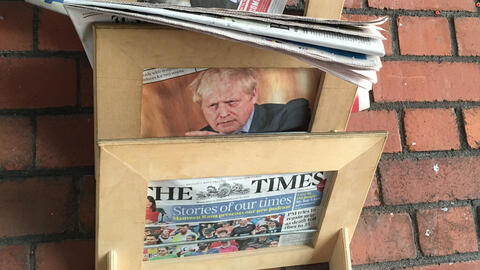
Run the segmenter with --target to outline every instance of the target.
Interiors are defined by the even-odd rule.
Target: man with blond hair
[[[201,110],[208,125],[199,131],[191,131],[186,133],[187,136],[200,136],[220,134],[276,132],[284,131],[305,130],[309,122],[310,114],[307,100],[302,98],[289,101],[287,104],[256,104],[258,97],[258,87],[256,73],[253,69],[247,68],[211,68],[197,76],[190,85],[194,92],[193,100],[201,106]]]

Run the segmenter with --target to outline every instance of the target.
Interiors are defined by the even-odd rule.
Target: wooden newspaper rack
[[[97,199],[96,250],[96,270],[165,269],[217,269],[226,267],[230,269],[261,269],[284,266],[329,262],[331,269],[351,269],[349,250],[349,244],[359,217],[386,138],[386,133],[354,133],[332,132],[345,130],[356,91],[355,86],[327,74],[322,77],[317,94],[310,123],[310,133],[296,134],[286,134],[216,136],[212,138],[174,138],[140,139],[140,121],[142,73],[145,68],[221,67],[296,68],[310,66],[294,58],[273,51],[258,49],[242,44],[187,31],[144,25],[96,25],[94,30],[95,40],[95,119]],[[145,223],[145,200],[148,181],[159,180],[306,172],[307,171],[335,171],[333,178],[329,180],[325,190],[318,230],[312,245],[290,246],[147,262],[142,262],[143,234]],[[344,1],[311,1],[306,15],[327,18],[339,18]],[[211,152],[217,153],[210,156],[204,155]]]

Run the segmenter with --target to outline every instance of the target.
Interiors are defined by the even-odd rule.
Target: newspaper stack
[[[120,21],[140,21],[174,27],[209,34],[220,38],[232,40],[248,44],[256,47],[272,49],[295,57],[337,77],[355,84],[365,89],[371,89],[371,85],[377,81],[376,72],[381,68],[380,56],[384,56],[383,37],[378,26],[384,22],[385,18],[367,22],[357,22],[319,19],[315,18],[241,11],[228,9],[206,8],[134,2],[114,2],[79,0],[64,0],[64,6],[75,26],[83,43],[90,61],[93,60],[93,45],[91,24],[97,22],[111,22],[112,18],[116,18]]]

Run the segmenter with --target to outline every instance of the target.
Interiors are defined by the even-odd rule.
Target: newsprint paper
[[[323,190],[326,182],[325,174],[321,172],[310,172],[308,173],[196,179],[156,181],[149,182],[146,209],[146,223],[145,227],[143,259],[145,261],[256,249],[289,245],[310,244],[317,227]]]

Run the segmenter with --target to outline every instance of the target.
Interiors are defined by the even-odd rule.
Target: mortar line
[[[424,266],[442,264],[464,262],[472,261],[480,259],[480,253],[476,252],[468,252],[470,253],[453,254],[441,256],[433,256],[417,258],[412,258],[394,261],[382,262],[368,264],[356,265],[352,267],[355,269],[363,269],[365,270],[370,269],[374,270],[383,269],[403,269],[409,267]]]
[[[21,181],[26,178],[33,177],[56,177],[78,175],[94,175],[94,169],[93,164],[92,166],[74,167],[65,168],[59,169],[43,169],[45,168],[37,169],[17,170],[13,171],[3,170],[0,171],[0,182],[7,181]]]
[[[470,206],[472,200],[455,200],[451,201],[446,201],[424,202],[414,202],[402,204],[383,205],[377,206],[364,207],[362,210],[362,213],[375,213],[379,214],[402,213],[410,213],[415,210],[428,209],[434,209],[449,208]]]
[[[395,13],[390,17],[389,23],[391,38],[392,54],[390,57],[400,56],[401,55],[399,39],[398,26],[398,15],[399,14]],[[383,56],[382,61],[386,58],[384,57]]]
[[[450,36],[451,46],[451,52],[452,56],[458,56],[458,44],[456,36],[456,32],[454,19],[453,15],[448,15],[447,18]]]
[[[457,150],[435,151],[425,151],[397,153],[383,153],[381,161],[394,160],[399,161],[410,160],[414,161],[425,160],[437,159],[452,158],[463,158],[480,157],[480,149],[469,149],[467,150]]]
[[[94,233],[82,233],[69,232],[65,233],[42,234],[22,236],[12,237],[6,237],[0,238],[0,246],[15,245],[23,245],[45,243],[52,243],[59,242],[67,240],[91,240],[95,238]]]
[[[75,106],[71,106],[69,107],[59,107],[55,108],[53,107],[49,108],[33,109],[0,109],[0,115],[11,115],[32,116],[56,115],[89,115],[93,114],[93,107],[85,107],[79,108]]]
[[[465,126],[465,120],[463,115],[463,111],[461,107],[458,107],[453,109],[456,117],[456,121],[458,134],[458,138],[460,143],[460,149],[467,150],[470,148],[468,143]]]
[[[400,16],[423,17],[446,17],[451,15],[457,17],[480,17],[480,13],[479,15],[478,12],[462,11],[442,10],[440,14],[438,15],[435,14],[435,9],[425,10],[417,10],[395,9],[382,9],[370,7],[364,9],[344,8],[344,14],[355,14],[377,16],[386,16],[396,14]]]
[[[404,120],[405,115],[405,111],[402,107],[402,109],[399,109],[395,110],[397,117],[397,124],[399,131],[400,140],[401,144],[401,153],[406,153],[410,152],[407,146],[406,139],[405,121]]]
[[[480,106],[480,102],[476,101],[464,102],[466,101],[447,101],[443,102],[427,101],[407,101],[403,102],[389,102],[379,103],[381,102],[372,103],[369,110],[373,111],[382,110],[392,110],[414,108],[453,108],[457,107],[466,108],[471,108]]]
[[[479,250],[480,252],[480,227],[479,214],[477,210],[478,206],[478,200],[473,200],[471,203],[471,207],[474,225],[475,227],[475,231],[477,243],[477,250]]]
[[[380,202],[380,205],[385,205],[384,199],[383,192],[382,176],[380,172],[379,166],[377,166],[375,174],[376,179],[377,183],[378,193],[378,198]]]
[[[32,169],[35,169],[36,167],[36,163],[37,149],[36,145],[37,139],[37,117],[34,115],[33,114],[30,118],[30,122],[32,126]]]
[[[30,246],[29,259],[29,270],[35,270],[36,268],[36,247],[37,247],[36,243],[32,243]]]
[[[57,51],[49,51],[39,50],[35,47],[36,49],[32,51],[0,51],[0,58],[53,58],[74,59],[83,56],[83,52],[79,52]],[[38,46],[38,41],[35,41],[36,46]],[[37,39],[37,37],[34,38]]]
[[[480,56],[453,56],[449,55],[445,56],[429,55],[395,55],[386,55],[381,58],[382,62],[406,61],[413,62],[433,62],[437,63],[450,62],[471,63],[475,63],[480,61]],[[394,44],[393,41],[393,35],[392,38],[392,44]],[[396,48],[392,48],[392,50]]]
[[[416,258],[418,259],[425,256],[426,255],[422,252],[420,244],[420,234],[418,224],[417,216],[418,210],[415,210],[409,213],[412,225],[413,238],[415,249],[416,254]]]

